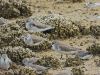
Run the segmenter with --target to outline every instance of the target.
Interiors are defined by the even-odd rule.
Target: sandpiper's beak
[[[20,26],[20,28],[26,24],[24,22],[24,24]]]

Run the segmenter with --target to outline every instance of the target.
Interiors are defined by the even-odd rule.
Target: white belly
[[[93,57],[92,53],[91,55],[87,55],[83,57],[78,57],[81,59],[91,59]]]
[[[58,51],[58,49],[54,46],[56,45],[52,45],[54,51]]]
[[[0,67],[3,69],[7,69],[7,71],[10,66],[8,62],[6,60],[4,63],[4,59],[1,59],[1,62]]]

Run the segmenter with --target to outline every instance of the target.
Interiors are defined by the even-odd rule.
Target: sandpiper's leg
[[[63,54],[61,54],[61,58],[59,59],[62,59]]]
[[[66,55],[66,60],[68,57],[66,53]]]

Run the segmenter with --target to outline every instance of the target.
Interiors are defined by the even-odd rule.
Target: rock
[[[52,14],[52,11],[48,11],[49,14]]]

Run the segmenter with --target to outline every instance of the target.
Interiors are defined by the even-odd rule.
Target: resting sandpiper
[[[25,21],[26,29],[29,30],[38,31],[42,32],[48,30],[53,29],[55,28],[50,25],[46,25],[39,22],[33,21],[33,20],[29,18],[30,19],[26,19]],[[22,27],[24,24],[21,26]]]
[[[75,56],[80,58],[81,59],[90,59],[94,56],[93,55],[90,51],[81,50],[83,51],[79,51],[75,53]]]
[[[33,34],[34,35],[31,35],[27,33],[28,34],[24,34],[24,42],[27,44],[33,44],[37,45],[43,41],[47,39],[48,38],[44,38]]]

